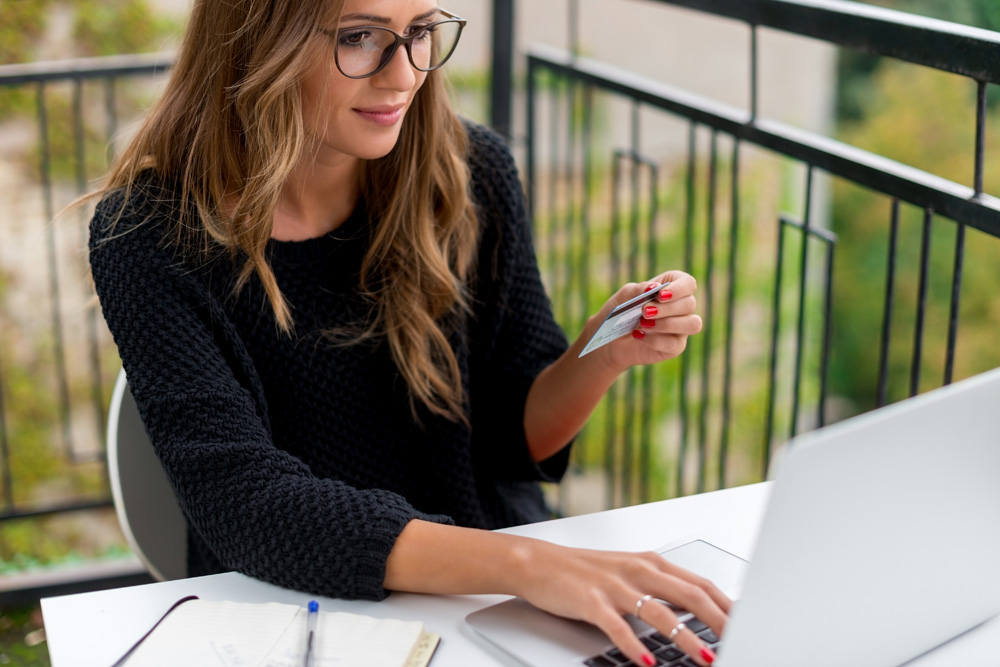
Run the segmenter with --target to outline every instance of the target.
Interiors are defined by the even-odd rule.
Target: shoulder
[[[90,225],[90,239],[91,247],[112,239],[123,238],[123,234],[148,226],[150,233],[155,229],[160,238],[163,234],[163,224],[170,221],[173,213],[177,212],[179,196],[169,187],[151,170],[145,170],[134,181],[124,186],[110,190],[104,194],[97,204]]]
[[[471,194],[481,216],[505,218],[507,224],[525,216],[526,212],[524,192],[515,161],[510,149],[504,138],[492,129],[464,119],[468,140],[468,161]]]
[[[463,123],[468,139],[468,161],[471,174],[474,181],[479,181],[485,178],[493,180],[499,175],[510,176],[517,179],[517,171],[514,159],[509,147],[504,138],[492,129],[464,118]]]
[[[463,120],[469,141],[468,160],[470,175],[470,195],[476,207],[480,234],[479,266],[480,276],[485,283],[512,279],[511,266],[530,266],[534,261],[534,249],[524,190],[513,155],[505,139],[494,130],[470,121]]]
[[[88,259],[95,284],[133,281],[153,285],[181,275],[189,289],[212,266],[218,265],[207,252],[202,252],[185,234],[185,227],[194,228],[182,220],[179,195],[151,172],[144,172],[130,184],[106,192],[97,204],[89,226]]]

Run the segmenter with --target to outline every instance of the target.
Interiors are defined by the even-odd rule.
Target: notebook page
[[[402,621],[390,619],[378,619],[362,615],[339,612],[320,612],[317,622],[314,650],[314,667],[344,667],[362,665],[369,667],[404,667],[422,634],[423,624],[417,621]],[[307,611],[303,608],[274,646],[263,663],[263,667],[302,667],[304,656]]]
[[[293,623],[300,608],[294,605],[276,603],[250,604],[196,599],[184,603],[171,612],[148,638],[142,642],[126,663],[127,667],[176,667],[180,665],[203,665],[207,667],[258,667],[275,644]]]

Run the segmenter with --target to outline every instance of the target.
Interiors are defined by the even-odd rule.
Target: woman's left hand
[[[570,442],[589,417],[608,389],[622,372],[634,365],[654,363],[675,357],[684,351],[689,336],[702,330],[702,319],[695,313],[697,283],[693,277],[681,271],[668,271],[646,282],[626,284],[610,298],[598,313],[589,318],[579,337],[565,353],[539,373],[530,389],[525,403],[524,429],[532,456],[538,462],[550,457]],[[633,331],[580,357],[581,352],[614,308],[646,291],[657,289],[656,296],[643,306],[644,316]]]
[[[626,284],[612,297],[592,320],[599,326],[614,307],[643,292],[655,289],[659,295],[643,306],[643,316],[631,334],[620,338],[591,353],[603,355],[610,366],[620,372],[634,365],[650,364],[676,357],[684,351],[689,336],[699,333],[702,328],[702,319],[695,314],[697,283],[692,276],[681,271],[668,271],[646,282]],[[588,335],[597,330],[587,326]]]

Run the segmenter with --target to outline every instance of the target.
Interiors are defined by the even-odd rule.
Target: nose
[[[372,83],[377,87],[387,88],[406,93],[414,87],[418,73],[411,64],[405,47],[400,45],[390,62],[372,78]]]

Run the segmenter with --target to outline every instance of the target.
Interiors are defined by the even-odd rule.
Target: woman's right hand
[[[632,553],[576,549],[522,536],[413,520],[400,533],[386,563],[385,589],[436,594],[469,594],[498,593],[519,596],[542,610],[571,619],[586,621],[601,629],[635,665],[652,665],[656,662],[623,616],[636,612],[636,603],[647,594],[692,612],[721,638],[732,602],[714,584],[652,553]],[[642,605],[640,618],[668,637],[678,623],[677,615],[669,606],[651,601]],[[697,635],[686,629],[679,632],[673,642],[701,665],[710,665],[714,657]]]
[[[557,615],[588,622],[600,628],[621,651],[637,665],[654,665],[655,661],[651,653],[640,641],[623,615],[636,612],[636,603],[646,595],[664,600],[693,613],[721,638],[732,601],[708,580],[669,562],[655,553],[629,553],[575,549],[532,540],[522,546],[526,551],[523,571],[526,575],[517,594],[537,607]],[[677,613],[666,605],[650,600],[641,606],[641,619],[668,637],[679,622]],[[683,629],[674,638],[676,645],[701,665],[710,665],[716,656],[691,630]]]

